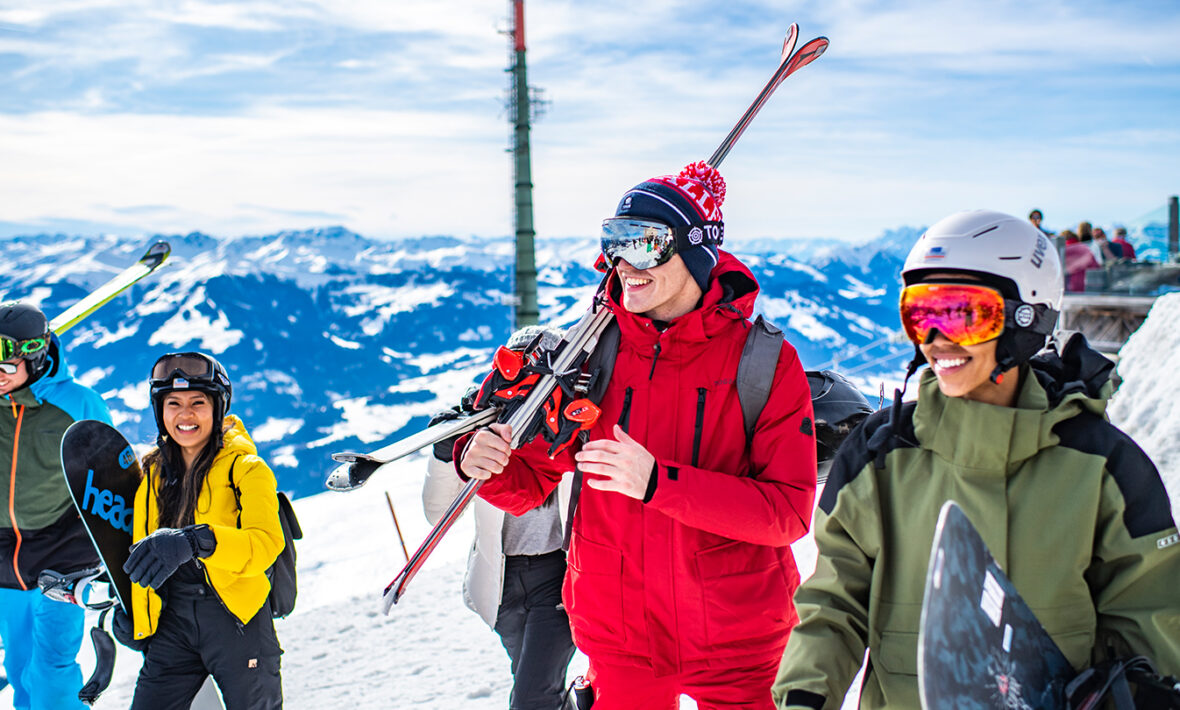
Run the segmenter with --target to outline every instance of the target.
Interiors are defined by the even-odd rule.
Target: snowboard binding
[[[38,577],[38,586],[42,594],[51,599],[80,606],[91,610],[100,611],[110,608],[116,604],[117,600],[111,593],[111,581],[104,567],[93,567],[66,574],[49,569],[43,570]],[[93,588],[97,584],[105,585],[106,597],[98,601],[92,601],[95,595]]]

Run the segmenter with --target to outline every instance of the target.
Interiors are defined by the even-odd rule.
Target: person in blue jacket
[[[98,393],[74,380],[42,311],[30,304],[11,302],[0,304],[0,638],[4,647],[4,666],[14,692],[13,701],[15,710],[59,710],[84,707],[77,695],[82,686],[82,674],[76,659],[83,638],[84,612],[81,607],[49,599],[40,593],[36,581],[44,568],[66,573],[98,566],[99,560],[72,502],[61,468],[60,446],[65,430],[76,420],[95,419],[110,423],[109,411]]]

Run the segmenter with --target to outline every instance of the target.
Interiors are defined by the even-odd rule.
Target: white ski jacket
[[[475,537],[469,555],[467,571],[464,579],[463,594],[465,604],[494,629],[502,596],[505,558],[502,548],[502,532],[505,512],[477,496],[472,502],[475,519]],[[466,483],[456,475],[454,464],[430,456],[422,493],[423,507],[426,518],[433,526],[441,517]],[[563,530],[565,526],[572,486],[572,472],[565,474],[559,486],[557,502]]]

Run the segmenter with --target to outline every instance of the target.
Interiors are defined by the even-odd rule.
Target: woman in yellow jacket
[[[266,572],[285,545],[279,519],[275,476],[259,455],[240,418],[228,414],[233,388],[223,367],[209,355],[193,352],[164,355],[150,372],[151,400],[159,432],[158,447],[143,458],[146,474],[136,493],[132,551],[124,568],[132,580],[131,618],[116,612],[115,633],[121,642],[146,654],[135,688],[132,710],[187,708],[207,677],[213,675],[228,710],[281,708],[280,647],[267,601],[270,585]]]

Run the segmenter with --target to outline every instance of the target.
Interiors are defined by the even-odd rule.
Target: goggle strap
[[[724,223],[719,221],[708,221],[686,226],[673,227],[677,252],[682,252],[687,249],[697,246],[709,246],[718,247],[724,243]]]

